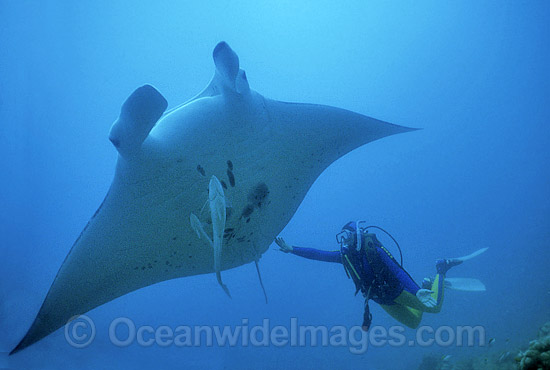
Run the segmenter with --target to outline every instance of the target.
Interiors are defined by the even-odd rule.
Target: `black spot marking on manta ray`
[[[249,204],[243,209],[241,216],[241,218],[245,218],[250,216],[253,212],[254,210],[254,206]]]
[[[198,166],[197,164],[197,171],[203,176],[205,176],[205,171],[203,167],[199,164]]]
[[[235,185],[235,178],[233,173],[229,168],[227,171],[227,174],[231,187],[234,187]]]
[[[231,160],[228,160],[227,163],[228,168],[231,172],[233,169],[233,164]]]
[[[226,239],[230,239],[235,236],[234,229],[232,228],[226,228],[224,231],[224,235],[222,236]]]
[[[256,206],[256,207],[261,208],[262,205],[265,201],[269,193],[269,189],[265,183],[259,183],[249,192],[248,197],[248,201]]]
[[[226,218],[230,218],[232,214],[232,208],[230,207],[226,207]]]
[[[228,188],[226,184],[222,179],[220,182],[223,188],[227,190]]]

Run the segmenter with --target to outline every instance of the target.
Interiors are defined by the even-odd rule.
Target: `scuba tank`
[[[366,227],[357,227],[355,233],[348,233],[347,238],[339,238],[341,249],[342,262],[347,276],[353,280],[356,287],[356,295],[360,290],[367,299],[377,296],[383,296],[383,292],[390,286],[394,286],[397,282],[391,275],[387,273],[388,266],[382,260],[379,254],[379,250],[384,251],[393,262],[402,268],[402,257],[399,264],[391,253],[384,247],[373,233],[368,233],[367,229],[375,226],[368,226]],[[363,257],[364,255],[371,271],[364,271],[363,264],[364,264]],[[370,281],[365,281],[366,275],[372,275]],[[356,224],[364,223],[364,221],[358,221]],[[396,241],[396,244],[400,250],[399,246]],[[368,293],[372,290],[372,294]]]
[[[381,228],[374,226],[360,227],[366,221],[357,221],[354,226],[352,222],[345,225],[343,231],[337,235],[337,240],[340,244],[341,250],[342,262],[347,276],[353,280],[356,288],[355,295],[361,290],[365,299],[365,304],[362,327],[365,331],[369,329],[372,319],[372,315],[369,308],[369,300],[384,301],[385,292],[391,291],[393,287],[400,284],[396,277],[389,273],[388,268],[378,253],[377,247],[384,251],[392,260],[402,268],[403,262],[401,250],[398,243],[391,235]],[[389,251],[381,244],[373,233],[368,233],[368,228],[376,228],[386,233],[396,244],[399,250],[401,257],[401,263],[398,263]],[[362,254],[363,252],[371,271],[372,281],[364,281],[367,277],[363,267],[363,261]],[[352,232],[354,227],[356,232]],[[345,231],[346,235],[342,235]]]

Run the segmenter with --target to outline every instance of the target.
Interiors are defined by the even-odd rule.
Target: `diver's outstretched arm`
[[[341,251],[329,251],[321,250],[310,248],[304,248],[290,245],[285,242],[283,238],[277,237],[274,242],[279,246],[281,251],[286,253],[290,253],[306,258],[320,261],[342,263]]]

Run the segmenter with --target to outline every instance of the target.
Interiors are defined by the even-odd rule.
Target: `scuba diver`
[[[439,313],[442,306],[445,287],[458,290],[473,291],[485,291],[485,286],[478,279],[446,279],[445,276],[449,269],[486,251],[488,248],[481,249],[467,256],[458,258],[442,259],[436,261],[436,275],[432,278],[425,278],[420,288],[402,267],[402,255],[400,264],[380,242],[374,233],[369,233],[368,229],[375,228],[386,231],[376,226],[362,226],[366,221],[347,222],[336,236],[337,241],[340,245],[340,250],[334,251],[328,251],[292,246],[286,243],[283,238],[278,237],[274,240],[282,252],[289,253],[306,258],[321,261],[342,263],[348,276],[355,284],[357,294],[360,290],[365,300],[362,329],[367,331],[371,325],[372,317],[369,308],[369,300],[373,300],[394,318],[403,324],[413,329],[417,328],[421,321],[424,312],[433,313]],[[386,232],[398,247],[401,255],[399,245],[391,235]]]

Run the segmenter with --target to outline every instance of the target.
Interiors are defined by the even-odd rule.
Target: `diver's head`
[[[350,221],[343,226],[341,231],[336,236],[337,242],[343,247],[347,247],[350,249],[357,249],[357,223],[354,221]]]

